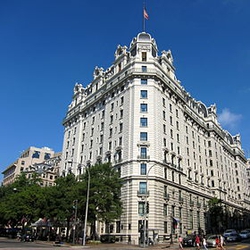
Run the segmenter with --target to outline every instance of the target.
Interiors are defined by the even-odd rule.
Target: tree
[[[20,225],[29,224],[36,221],[40,218],[47,218],[53,223],[51,224],[60,226],[66,221],[68,230],[72,226],[73,222],[80,219],[83,223],[86,206],[86,197],[88,182],[88,172],[85,172],[78,181],[73,174],[57,178],[55,186],[43,187],[39,186],[40,180],[38,175],[34,175],[32,179],[27,179],[24,174],[20,175],[13,184],[0,188],[0,222],[4,225],[9,224],[12,228]],[[96,220],[104,221],[107,225],[120,217],[122,210],[122,205],[120,199],[120,192],[122,184],[118,174],[110,164],[98,164],[88,168],[90,176],[90,190],[88,212],[88,221],[93,225],[91,234],[96,235],[94,226]],[[73,205],[74,200],[78,200],[78,218],[74,218],[75,212]]]
[[[102,221],[108,224],[114,220],[119,218],[122,212],[122,204],[120,199],[120,195],[122,184],[122,182],[117,171],[108,163],[103,164],[97,164],[88,168],[90,175],[90,185],[89,206],[88,221],[91,223],[92,227],[91,231],[92,237],[96,236],[95,224],[96,220]],[[82,211],[85,211],[86,198],[88,175],[86,172],[81,176],[78,188],[78,196],[85,194],[84,195],[84,199],[80,201],[79,205],[81,206]],[[84,219],[82,216],[82,220]]]
[[[222,205],[222,201],[219,199],[215,197],[211,199],[210,199],[208,203],[209,207],[208,214],[209,212],[210,218],[210,224],[212,229],[214,233],[220,233],[220,232],[223,227],[223,222],[224,214]]]
[[[77,180],[73,174],[70,174],[65,177],[61,177],[57,178],[55,186],[49,188],[48,187],[46,191],[48,199],[47,213],[54,225],[56,225],[61,226],[66,220],[67,233],[66,237],[68,240],[68,235],[70,227],[71,227],[74,220],[74,216],[73,201],[80,198],[76,196],[76,192],[75,190],[78,184]]]
[[[1,215],[0,216],[3,224],[9,224],[9,226],[14,227],[20,225],[23,227],[27,223],[41,214],[42,205],[46,199],[42,194],[41,187],[37,183],[38,179],[30,181],[30,180],[26,178],[24,174],[21,174],[14,183],[4,189],[8,190],[2,198],[0,204]]]

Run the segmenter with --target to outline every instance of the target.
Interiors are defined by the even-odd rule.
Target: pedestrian
[[[216,241],[215,239],[216,245],[216,249],[221,249],[220,238],[221,237],[216,236]]]
[[[221,249],[225,250],[224,244],[225,242],[224,243],[224,238],[221,234],[220,237],[220,241]]]
[[[200,250],[200,244],[201,246],[200,237],[197,235],[196,234],[195,243],[197,247],[197,248],[195,249]]]
[[[203,246],[204,250],[208,250],[207,245],[206,238],[204,236],[203,241]]]
[[[179,250],[182,249],[183,249],[183,244],[182,246],[183,241],[183,237],[182,239],[181,234],[178,239],[179,245]]]

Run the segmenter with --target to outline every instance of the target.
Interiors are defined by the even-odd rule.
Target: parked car
[[[231,235],[232,233],[236,233],[238,232],[234,229],[228,229],[223,233],[223,237],[227,240],[227,237]]]
[[[229,242],[238,242],[242,240],[241,236],[236,232],[231,233],[229,236],[227,236],[226,240]]]
[[[183,245],[182,243],[183,247],[190,247],[195,246],[195,236],[193,235],[187,235],[187,236],[183,238]]]
[[[100,241],[103,243],[115,243],[116,239],[115,236],[111,235],[101,235]]]
[[[208,235],[206,239],[207,245],[208,248],[212,247],[216,247],[216,238],[219,236],[215,235],[209,235],[209,237]]]
[[[250,238],[250,231],[246,230],[241,230],[243,231],[240,231],[239,235],[240,235],[242,239],[245,239]]]

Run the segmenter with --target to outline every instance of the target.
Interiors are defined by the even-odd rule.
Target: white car
[[[250,232],[247,230],[242,230],[239,234],[243,240],[244,239],[250,238]]]

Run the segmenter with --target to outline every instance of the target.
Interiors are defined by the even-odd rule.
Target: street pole
[[[89,166],[85,166],[85,169],[87,173],[88,177],[87,182],[88,180],[87,187],[87,192],[86,201],[85,214],[84,225],[83,238],[82,245],[85,246],[86,244],[86,237],[87,223],[88,213],[89,203],[89,199],[90,183],[90,173],[88,167]],[[73,161],[68,161],[68,163],[74,163]],[[84,166],[82,163],[78,163],[79,165]],[[74,162],[76,163],[78,162]]]
[[[86,169],[88,176],[87,192],[86,204],[85,213],[84,227],[83,238],[83,246],[87,245],[86,244],[86,237],[87,223],[88,211],[89,201],[89,197],[90,181],[90,173],[88,167],[86,167]]]
[[[73,236],[73,246],[75,243],[75,238],[76,228],[77,214],[77,210],[78,200],[74,200],[74,207],[75,211],[74,218],[74,225],[73,229],[74,227]]]
[[[148,188],[148,176],[151,169],[156,165],[158,164],[156,163],[152,165],[148,170],[146,176],[146,193],[145,197],[144,212],[144,232],[143,247],[144,249],[146,246],[146,236],[148,239],[147,232],[147,228],[146,224],[147,220],[147,210],[146,206],[149,204],[147,204]],[[149,242],[148,241],[147,239],[147,246]]]

